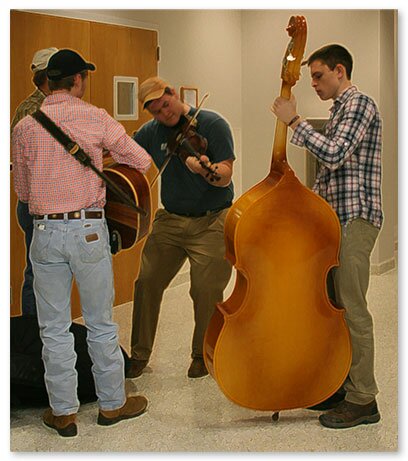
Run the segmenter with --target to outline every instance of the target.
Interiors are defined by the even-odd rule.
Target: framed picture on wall
[[[197,107],[198,105],[198,89],[193,87],[186,87],[182,86],[181,88],[180,86],[180,97],[182,101],[183,102],[192,106],[193,107]]]
[[[113,76],[114,119],[119,120],[138,120],[138,105],[137,101],[138,87],[138,77]]]

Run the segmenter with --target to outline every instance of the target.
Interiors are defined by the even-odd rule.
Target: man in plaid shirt
[[[28,205],[30,213],[34,216],[34,230],[30,253],[34,275],[34,286],[45,370],[45,380],[51,408],[44,413],[43,422],[66,438],[77,435],[76,416],[78,409],[76,359],[73,336],[69,331],[71,320],[70,299],[73,275],[80,291],[82,312],[88,332],[87,338],[99,407],[98,424],[107,426],[140,415],[147,409],[147,399],[143,396],[125,397],[124,359],[119,346],[116,324],[112,320],[112,305],[114,296],[112,262],[107,228],[103,208],[105,204],[105,184],[90,168],[86,168],[72,156],[31,116],[21,119],[13,131],[12,146],[15,188],[19,199]],[[107,112],[81,100],[86,88],[88,71],[96,69],[93,64],[85,62],[81,56],[72,50],[64,49],[57,52],[49,60],[47,71],[51,93],[40,108],[50,118],[91,157],[93,164],[101,171],[103,167],[103,149],[109,150],[114,160],[145,172],[151,165],[151,156],[127,135],[122,125],[109,116]]]
[[[340,390],[326,401],[311,408],[329,411],[319,417],[320,424],[332,428],[342,428],[378,422],[380,417],[376,401],[378,391],[374,374],[374,341],[372,317],[367,307],[366,295],[369,283],[370,265],[370,256],[383,221],[381,198],[381,169],[382,125],[379,112],[375,102],[352,85],[351,76],[353,61],[349,52],[342,46],[334,44],[325,46],[313,53],[307,61],[311,73],[312,85],[321,100],[334,100],[330,112],[330,117],[323,134],[318,133],[311,125],[297,114],[295,97],[290,100],[279,97],[273,103],[272,110],[276,116],[293,130],[292,143],[308,149],[321,164],[313,190],[325,199],[338,214],[342,230],[339,267],[331,271],[328,282],[332,289],[331,297],[335,303],[345,309],[345,317],[350,331],[352,346],[352,362],[348,377]]]

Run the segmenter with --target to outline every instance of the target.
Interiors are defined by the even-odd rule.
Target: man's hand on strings
[[[292,93],[290,100],[282,97],[277,97],[274,102],[271,106],[270,110],[276,115],[278,119],[287,124],[297,115],[297,106],[296,99]]]
[[[187,167],[192,173],[197,174],[201,174],[206,173],[206,171],[201,165],[199,159],[193,156],[188,156],[185,161],[185,163]],[[209,166],[211,165],[210,160],[209,162],[209,157],[205,155],[201,155],[200,158],[201,161]]]

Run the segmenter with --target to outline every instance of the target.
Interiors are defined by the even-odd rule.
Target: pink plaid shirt
[[[91,169],[83,166],[74,158],[35,120],[30,116],[26,116],[15,126],[12,136],[12,147],[14,182],[16,192],[20,201],[29,203],[30,214],[44,214],[68,212],[86,208],[102,208],[105,204],[105,184]],[[41,108],[55,123],[91,157],[94,165],[102,172],[103,166],[103,149],[110,151],[112,158],[116,161],[133,167],[144,173],[151,166],[151,157],[147,152],[126,134],[124,127],[110,116],[107,112],[67,93],[56,93],[47,97]]]

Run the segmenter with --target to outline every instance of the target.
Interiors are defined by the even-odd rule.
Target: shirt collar
[[[80,99],[68,93],[64,92],[62,93],[53,93],[49,95],[45,98],[44,105],[49,105],[59,103],[63,101],[67,101],[72,100],[73,97],[76,100]]]
[[[346,88],[334,101],[333,105],[331,106],[330,111],[332,112],[336,110],[342,105],[357,91],[357,87],[354,85],[351,86]]]

